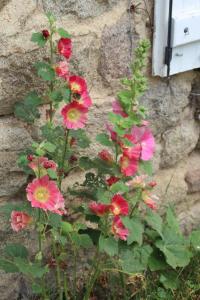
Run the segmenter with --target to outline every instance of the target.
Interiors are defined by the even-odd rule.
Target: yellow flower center
[[[71,86],[71,90],[74,92],[76,92],[80,90],[80,86],[76,83],[72,83]]]
[[[44,203],[48,201],[49,197],[49,192],[47,188],[43,187],[38,187],[40,188],[37,188],[34,194],[35,199],[39,202]]]
[[[113,204],[113,214],[115,215],[119,215],[120,213],[120,208],[116,205]]]
[[[71,121],[75,121],[79,119],[80,115],[80,113],[77,109],[73,108],[74,109],[70,109],[67,114],[67,118]]]

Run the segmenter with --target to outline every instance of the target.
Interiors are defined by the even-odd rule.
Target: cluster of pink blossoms
[[[129,211],[129,207],[128,202],[119,194],[117,194],[113,196],[113,197],[110,204],[98,203],[94,201],[92,201],[89,205],[90,210],[95,214],[101,217],[107,214],[111,216],[113,216],[111,229],[113,234],[117,237],[123,240],[126,240],[128,235],[128,230],[123,224],[121,220],[120,216],[124,216],[128,215]]]
[[[67,60],[59,62],[55,69],[57,75],[66,81],[66,86],[70,89],[71,95],[71,102],[62,108],[61,112],[63,119],[64,126],[68,129],[73,129],[75,130],[84,127],[87,120],[87,115],[89,107],[92,105],[92,102],[88,92],[87,85],[85,79],[79,76],[73,75],[70,74],[68,64],[68,60],[70,59],[72,52],[72,47],[71,40],[67,38],[61,38],[58,43],[58,52]]]

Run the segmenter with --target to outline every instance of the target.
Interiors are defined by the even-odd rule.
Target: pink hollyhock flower
[[[149,126],[149,121],[145,120],[142,121],[142,126]]]
[[[157,184],[157,182],[156,181],[152,181],[147,184],[152,188],[156,186]]]
[[[124,112],[124,111],[119,101],[117,100],[116,100],[112,102],[112,106],[113,110],[114,113],[122,116],[123,117],[128,117],[128,114]]]
[[[60,38],[59,42],[58,40],[58,46],[57,44],[59,54],[60,54],[66,58],[67,59],[69,59],[71,55],[72,51],[72,46],[71,39],[67,38]]]
[[[151,131],[150,130],[150,129],[144,126],[140,127],[134,126],[132,129],[131,133],[132,135],[132,139],[135,145],[136,144],[140,144],[142,149],[141,152],[141,159],[145,161],[147,161],[151,159],[155,150],[155,141]]]
[[[74,75],[69,77],[69,86],[71,90],[74,94],[78,94],[80,95],[87,91],[87,85],[85,80],[81,77]]]
[[[124,137],[124,138],[128,139],[132,144],[133,142],[133,146],[127,146],[121,143],[122,151],[123,149],[123,154],[129,157],[129,158],[139,160],[140,156],[141,156],[141,152],[142,148],[140,144],[138,144],[134,145],[134,143],[133,139],[131,135],[126,134]]]
[[[112,227],[112,231],[115,236],[120,239],[126,241],[127,239],[128,233],[129,235],[129,230],[125,227],[121,220],[119,216],[115,216],[113,220]]]
[[[145,188],[146,185],[145,180],[147,177],[147,175],[139,175],[141,176],[136,176],[131,180],[126,183],[127,186],[135,188]]]
[[[120,165],[122,174],[124,174],[126,176],[132,176],[137,172],[138,168],[138,160],[129,158],[128,156],[124,155],[123,154],[120,158]]]
[[[55,65],[55,71],[58,76],[66,80],[70,77],[69,76],[68,63],[65,61],[61,61],[61,63],[60,61],[56,67]]]
[[[77,129],[82,128],[84,127],[87,120],[87,115],[88,109],[81,104],[80,104],[76,101],[74,101],[64,106],[61,112],[61,113],[63,117],[64,125],[69,129]]]
[[[32,219],[32,217],[31,217],[27,214],[23,212],[17,211],[12,211],[11,216],[11,226],[14,232],[15,231],[17,232],[25,228],[31,223]]]
[[[49,161],[47,157],[33,157],[32,161],[30,162],[28,166],[35,172],[36,176],[41,177],[47,175],[47,170],[45,169],[50,169],[50,168],[55,171],[57,170],[57,165],[54,161],[50,160]]]
[[[112,126],[108,124],[106,124],[106,129],[109,131],[111,139],[114,141],[117,141],[117,133],[114,131],[113,130]]]
[[[80,95],[80,99],[77,101],[85,107],[88,108],[92,105],[92,101],[87,91],[85,91]]]
[[[111,206],[110,208],[111,212],[115,215],[128,215],[129,211],[129,208],[128,203],[121,195],[117,194],[115,195],[114,195],[111,202]]]
[[[110,206],[111,205],[107,205],[102,203],[98,203],[94,201],[92,201],[89,205],[90,210],[95,214],[99,216],[102,216],[109,212]]]
[[[107,180],[106,178],[106,182],[108,186],[112,186],[112,185],[120,180],[120,178],[113,176],[109,177]]]
[[[154,199],[158,200],[158,197],[154,195],[150,195],[152,194],[148,191],[143,191],[142,194],[142,198],[144,202],[147,206],[153,210],[157,210],[157,204]]]
[[[29,183],[26,189],[28,202],[30,200],[32,208],[33,207],[40,208],[46,211],[50,211],[61,215],[65,213],[64,203],[64,199],[57,186],[55,182],[51,180],[50,181],[47,175],[43,177],[38,179],[34,179],[31,183]]]
[[[113,158],[111,154],[108,150],[105,149],[103,150],[102,151],[98,153],[98,157],[103,160],[109,163],[112,163],[113,162]]]

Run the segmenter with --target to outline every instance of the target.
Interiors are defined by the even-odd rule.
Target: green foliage
[[[35,32],[37,33],[33,33],[31,39],[31,41],[35,43],[40,47],[44,47],[46,45],[47,39],[45,39],[45,38],[41,32]]]
[[[41,99],[37,94],[36,92],[32,92],[26,96],[24,100],[15,104],[14,112],[16,117],[30,124],[32,124],[33,123],[35,119],[39,119],[40,115],[38,109],[38,107],[42,104],[42,100]]]
[[[99,133],[96,137],[96,141],[100,143],[101,145],[111,147],[113,146],[113,144],[110,139],[108,135],[104,133],[100,134]]]
[[[52,69],[51,65],[45,62],[38,62],[35,64],[35,68],[37,69],[38,76],[42,78],[42,79],[46,81],[50,81],[54,80],[55,76],[55,72],[53,68]]]
[[[61,37],[66,38],[71,38],[71,36],[66,30],[62,28],[58,28],[57,31]]]
[[[143,240],[144,226],[140,220],[141,219],[139,219],[135,217],[131,218],[127,217],[124,217],[123,220],[123,224],[128,228],[129,232],[128,238],[127,241],[128,246],[134,242],[137,242],[141,247]]]
[[[23,245],[19,244],[9,244],[5,247],[4,251],[6,256],[13,257],[13,258],[16,257],[27,258],[28,256],[28,250]]]
[[[106,237],[100,236],[99,243],[99,248],[101,252],[104,252],[110,256],[113,256],[118,255],[118,242],[112,237],[104,238]]]
[[[90,140],[87,136],[84,130],[80,129],[79,129],[75,131],[71,131],[70,134],[70,136],[76,139],[76,142],[77,146],[83,149],[88,148],[90,144]]]

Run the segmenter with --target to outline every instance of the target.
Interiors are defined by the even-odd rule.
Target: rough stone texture
[[[85,19],[89,17],[94,17],[100,15],[104,12],[112,8],[112,6],[119,2],[121,0],[63,0],[42,0],[43,5],[46,12],[51,11],[55,13],[57,15],[66,15],[70,13],[75,15],[83,19]]]
[[[172,129],[167,130],[163,135],[164,147],[164,149],[162,155],[162,160],[161,165],[162,167],[167,166],[172,166],[177,162],[188,155],[195,148],[198,141],[199,135],[199,125],[196,124],[194,120],[187,120],[182,124]]]
[[[13,194],[17,192],[21,186],[25,184],[27,176],[23,174],[17,166],[16,162],[19,152],[24,150],[27,146],[31,144],[32,140],[27,130],[25,129],[23,124],[12,117],[5,117],[0,119],[0,196],[8,196]]]
[[[130,21],[131,20],[127,12],[117,23],[109,27],[106,25],[102,33],[101,46],[100,50],[101,52],[99,68],[99,71],[102,76],[103,80],[108,84],[116,83],[116,79],[119,79],[126,75],[127,77],[130,73],[130,65],[132,57],[133,39],[134,38]]]
[[[200,169],[193,169],[195,170],[191,170],[186,173],[185,179],[188,185],[188,193],[200,192]]]

